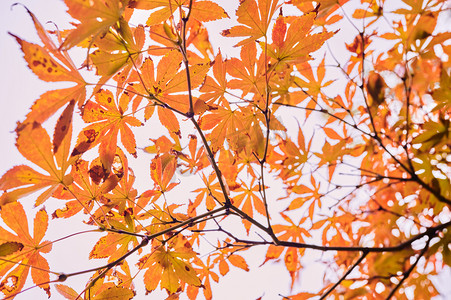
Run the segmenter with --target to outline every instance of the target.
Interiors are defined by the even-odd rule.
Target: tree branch
[[[361,256],[348,270],[335,284],[320,297],[320,300],[324,299],[350,274],[365,258],[368,254],[369,252],[364,251]]]
[[[432,237],[430,237],[425,246],[420,253],[415,261],[406,272],[404,272],[403,277],[396,286],[392,289],[390,293],[387,297],[386,299],[388,300],[392,298],[396,292],[401,286],[403,283],[410,275],[417,265],[419,261],[424,255],[428,249],[431,238]]]

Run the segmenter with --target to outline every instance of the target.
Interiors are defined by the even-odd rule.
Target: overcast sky
[[[17,0],[0,0],[0,62],[3,72],[0,72],[0,85],[1,89],[0,100],[0,137],[1,145],[0,176],[15,165],[27,163],[14,147],[15,139],[14,129],[17,121],[23,120],[33,102],[44,92],[54,88],[51,84],[39,80],[27,67],[17,43],[7,32],[9,31],[28,41],[40,43],[33,25],[23,6],[15,6],[11,11],[11,6]],[[221,279],[219,287],[213,288],[214,299],[255,299],[265,294],[264,299],[277,299],[279,294],[290,295],[289,286],[290,280],[283,264],[276,265],[269,263],[259,269],[258,265],[263,261],[265,249],[261,248],[254,252],[252,266],[253,271],[247,273],[241,270],[234,270],[232,274]],[[86,262],[87,256],[91,249],[82,246],[89,243],[94,243],[101,235],[92,234],[72,239],[54,246],[54,250],[47,256],[53,271],[71,272],[101,265],[101,261],[94,261],[85,266],[77,261]],[[61,0],[25,0],[21,2],[36,14],[43,25],[48,21],[52,21],[62,28],[68,26],[68,17],[64,12],[66,7]],[[310,265],[305,270],[301,279],[302,287],[317,287],[321,280],[321,269],[316,265]],[[50,223],[47,239],[55,239],[69,234],[78,231],[58,220]],[[234,43],[226,42],[218,35],[210,37],[215,48],[221,47],[223,55],[227,55],[231,50],[235,55],[238,51],[230,46]],[[40,288],[25,293],[15,299],[29,299],[33,296],[37,299],[42,299],[46,296]],[[65,283],[79,291],[86,281],[87,276],[80,276]],[[222,0],[224,8],[233,16],[233,10],[237,7],[238,0],[230,1]],[[136,289],[139,296],[135,299],[142,299],[144,290],[143,282],[136,281]],[[206,25],[218,32],[225,27],[223,21]],[[61,203],[53,204],[46,201],[47,212],[51,214]],[[21,201],[27,209],[32,209],[33,200],[28,198],[29,202]],[[159,299],[166,293],[160,294],[156,293],[149,295],[148,299]],[[62,297],[52,288],[53,295],[56,300]],[[29,217],[29,223],[32,223],[32,213]],[[49,23],[46,28],[53,28]],[[32,285],[30,280],[26,286]]]

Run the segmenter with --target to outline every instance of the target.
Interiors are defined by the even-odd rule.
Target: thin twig
[[[361,256],[348,270],[335,284],[320,297],[320,300],[324,299],[350,274],[363,260],[367,256],[369,252],[365,251],[364,251]]]
[[[406,272],[404,272],[403,277],[399,282],[391,291],[389,295],[387,296],[386,300],[388,300],[392,298],[395,294],[396,292],[401,286],[404,282],[410,275],[417,265],[419,261],[424,255],[428,249],[431,238],[431,235],[425,246],[422,250],[420,254],[418,256],[415,261]]]

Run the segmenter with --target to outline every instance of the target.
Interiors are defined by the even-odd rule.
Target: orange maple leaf
[[[69,157],[71,133],[72,129],[70,128],[68,133],[61,143],[62,146],[57,153],[51,153],[52,146],[50,138],[45,130],[37,123],[20,124],[16,130],[18,136],[16,145],[20,153],[28,160],[47,172],[49,175],[44,175],[30,167],[25,165],[20,165],[13,168],[6,172],[0,179],[0,189],[7,191],[0,197],[0,206],[14,201],[36,191],[46,188],[36,199],[36,205],[39,205],[52,196],[53,192],[62,184],[66,186],[71,184],[72,180],[71,176],[66,174],[69,167],[76,159],[76,157]],[[15,189],[10,192],[5,190]]]
[[[197,137],[194,135],[190,135],[190,140],[188,146],[190,154],[188,155],[182,153],[178,153],[180,159],[188,163],[185,165],[187,169],[181,171],[183,175],[183,173],[187,172],[195,174],[195,173],[209,165],[209,164],[205,148],[201,147],[198,150],[197,141]]]
[[[243,94],[243,97],[252,92],[255,96],[255,101],[260,101],[264,99],[266,82],[265,81],[265,56],[263,55],[257,56],[257,49],[255,43],[242,46],[240,53],[240,59],[236,58],[231,59],[227,67],[227,73],[236,78],[232,79],[228,82],[228,88],[233,89],[241,90]]]
[[[84,128],[79,134],[77,144],[72,155],[80,154],[97,145],[100,144],[99,150],[100,158],[105,169],[110,171],[115,155],[118,141],[117,140],[119,133],[122,143],[129,153],[136,157],[136,143],[133,132],[131,131],[130,126],[136,127],[143,125],[136,117],[125,114],[129,105],[130,99],[127,93],[123,93],[119,98],[118,103],[116,103],[114,96],[109,90],[101,90],[95,94],[96,102],[88,101],[83,108],[83,112],[82,116],[84,121],[91,124]]]
[[[116,260],[129,251],[129,246],[136,247],[139,243],[137,237],[132,234],[141,228],[136,228],[134,222],[130,213],[127,209],[124,213],[124,223],[116,219],[117,215],[113,215],[110,213],[108,218],[108,222],[114,229],[132,233],[130,234],[122,234],[111,232],[99,239],[89,254],[89,258],[108,258],[108,263]]]
[[[191,2],[187,0],[130,0],[130,7],[139,9],[154,10],[149,17],[146,24],[150,26],[162,23],[171,17],[178,9],[182,10],[182,13],[185,17],[186,13],[184,10],[188,8]],[[190,17],[203,22],[217,20],[228,16],[224,9],[214,2],[205,0],[203,1],[192,1]]]
[[[242,114],[239,109],[233,110],[221,107],[218,107],[217,111],[213,111],[208,114],[203,116],[199,122],[202,130],[208,130],[212,129],[211,133],[208,135],[208,139],[211,140],[211,148],[214,153],[223,147],[225,139],[232,143],[237,141],[240,137],[241,132],[244,128],[244,125],[242,121]]]
[[[142,269],[147,269],[144,275],[145,286],[148,292],[155,290],[159,283],[162,289],[166,289],[170,294],[174,293],[185,283],[196,286],[201,286],[201,282],[195,270],[191,265],[190,260],[197,254],[191,249],[191,245],[187,242],[185,237],[178,235],[177,236],[164,245],[158,246],[153,250],[151,254],[146,255],[140,259],[138,266]]]
[[[80,21],[81,23],[77,25],[75,29],[71,30],[62,44],[60,48],[66,50],[71,48],[86,39],[92,36],[97,37],[108,31],[109,28],[117,23],[121,18],[126,6],[127,0],[111,0],[107,1],[103,0],[66,0],[65,2],[68,8],[68,13],[74,18]]]
[[[265,205],[263,201],[257,194],[261,188],[259,182],[252,178],[252,180],[248,186],[245,182],[241,182],[239,188],[233,191],[238,195],[234,195],[231,203],[237,207],[241,207],[242,211],[244,212],[252,218],[253,216],[254,209],[262,215],[266,215]],[[248,233],[250,228],[251,224],[243,219],[244,225]]]
[[[145,108],[145,118],[149,119],[153,114],[157,105],[158,109],[158,114],[161,124],[166,127],[173,138],[177,140],[180,133],[180,124],[172,109],[176,110],[181,113],[186,113],[189,109],[188,85],[186,78],[186,70],[179,70],[182,60],[182,55],[177,50],[171,50],[158,63],[156,75],[153,60],[149,58],[145,60],[139,71],[134,73],[131,77],[132,82],[138,81],[140,84],[132,86],[140,94],[147,97],[150,103]],[[198,64],[190,67],[190,84],[193,89],[199,86],[203,81],[210,67],[210,62],[203,64]],[[139,103],[134,103],[134,107],[138,107]],[[141,98],[136,100],[140,102]]]
[[[276,60],[277,63],[284,62],[290,64],[296,64],[304,62],[311,59],[310,53],[314,52],[322,46],[326,40],[330,38],[334,33],[327,31],[315,34],[309,34],[313,28],[316,13],[310,13],[299,17],[298,17],[288,21],[288,30],[286,20],[290,20],[287,17],[279,16],[273,29],[272,35],[273,43],[268,46],[268,55]]]
[[[55,82],[64,81],[75,82],[76,86],[64,89],[60,89],[46,92],[34,103],[29,114],[25,122],[37,122],[42,123],[55,113],[56,111],[67,103],[74,101],[80,108],[86,97],[86,83],[78,71],[71,59],[65,51],[60,52],[46,31],[37,19],[34,14],[27,9],[28,13],[32,19],[38,34],[45,47],[27,42],[16,36],[10,33],[21,46],[22,51],[30,69],[42,80],[49,82]],[[65,122],[64,126],[68,127],[69,122]]]
[[[220,51],[216,57],[215,57],[212,68],[213,72],[213,79],[211,76],[207,76],[200,90],[203,94],[199,97],[204,101],[209,104],[219,102],[218,104],[224,105],[228,107],[228,101],[225,100],[224,95],[227,90],[229,80],[226,78],[227,74],[227,70],[228,60],[223,60],[221,52]]]
[[[195,267],[196,272],[197,272],[200,279],[203,283],[200,287],[192,285],[188,286],[186,291],[189,298],[192,300],[196,299],[199,292],[199,289],[203,288],[203,294],[207,300],[212,300],[211,280],[212,278],[215,282],[219,282],[219,276],[211,270],[214,268],[214,263],[210,261],[210,257],[208,257],[206,263],[197,257],[195,257],[194,260],[195,264],[200,267]]]
[[[220,273],[223,277],[228,273],[230,269],[229,264],[246,271],[249,271],[249,267],[246,261],[242,256],[236,253],[241,249],[237,247],[223,247],[218,241],[218,249],[221,250],[212,255],[215,256],[213,263],[218,263]],[[231,241],[227,238],[224,242],[225,245],[229,245]]]
[[[311,237],[310,233],[304,228],[300,226],[305,220],[307,218],[301,218],[297,224],[292,221],[292,219],[283,213],[280,213],[284,220],[290,224],[288,225],[276,224],[272,226],[275,234],[282,240],[304,243],[304,236]],[[292,287],[298,275],[300,268],[300,259],[305,250],[306,249],[288,248],[287,247],[284,259],[286,267],[290,274],[292,279]],[[272,245],[271,244],[268,248],[265,261],[264,263],[271,259],[275,259],[279,257],[285,249]]]
[[[211,210],[215,208],[218,202],[224,202],[224,195],[222,191],[219,183],[214,173],[211,173],[208,178],[202,173],[201,177],[204,183],[205,187],[197,189],[191,192],[197,193],[194,203],[194,207],[198,207],[205,199],[205,203],[207,210]]]
[[[118,75],[114,78],[118,83],[117,88],[123,88],[128,77],[131,73],[132,69],[139,67],[142,63],[142,55],[141,51],[145,42],[145,33],[143,25],[132,29],[130,28],[126,22],[121,25],[121,30],[118,32],[109,32],[98,39],[96,41],[93,45],[99,48],[89,56],[96,68],[96,74],[101,76],[96,87],[95,92],[112,77],[116,74]]]
[[[151,177],[155,183],[158,188],[158,191],[162,193],[169,191],[180,183],[175,182],[171,182],[176,170],[177,164],[177,160],[175,156],[168,154],[163,154],[165,155],[155,157],[152,161],[150,168]]]
[[[114,188],[115,188],[120,179],[118,175],[106,171],[101,163],[99,158],[95,158],[89,165],[87,161],[79,159],[74,163],[71,172],[71,178],[73,178],[73,183],[68,187],[64,189],[58,189],[54,196],[59,199],[65,200],[69,200],[63,209],[58,209],[51,215],[55,218],[67,218],[74,215],[83,209],[85,209],[85,213],[90,212],[95,202],[99,203],[108,204],[110,200],[104,196]],[[105,218],[105,214],[112,208],[105,209],[102,205],[94,215],[100,218]]]
[[[0,214],[3,221],[15,234],[1,227],[0,228],[0,241],[14,241],[23,244],[23,249],[19,252],[13,254],[6,257],[8,261],[3,261],[0,267],[0,275],[1,279],[0,286],[0,290],[6,297],[14,295],[22,289],[27,279],[29,273],[31,268],[31,276],[34,284],[45,290],[50,298],[50,288],[48,283],[50,280],[49,271],[49,265],[47,261],[40,253],[49,253],[53,246],[50,242],[42,240],[47,230],[48,222],[48,215],[44,209],[39,210],[36,215],[34,221],[34,238],[29,234],[29,230],[26,213],[20,203],[15,202],[2,207]]]
[[[258,0],[258,3],[254,0],[242,0],[236,13],[238,22],[242,24],[233,27],[222,32],[222,35],[232,37],[248,37],[235,45],[236,46],[241,46],[249,43],[262,37],[266,37],[272,16],[279,6],[277,5],[278,1],[276,0]]]

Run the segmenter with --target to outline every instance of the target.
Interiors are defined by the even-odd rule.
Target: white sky
[[[24,8],[16,5],[11,11],[10,6],[17,0],[0,0],[0,64],[4,72],[0,72],[0,87],[2,92],[0,98],[0,137],[1,145],[0,176],[12,167],[26,162],[15,147],[15,136],[14,131],[17,121],[23,120],[33,102],[44,92],[53,88],[51,84],[41,81],[28,69],[16,41],[6,33],[10,31],[27,41],[39,43],[34,27]],[[277,265],[269,263],[259,267],[264,258],[266,247],[252,249],[247,257],[251,263],[251,272],[246,272],[233,268],[230,274],[220,280],[219,286],[213,286],[213,299],[255,299],[264,295],[263,299],[279,299],[278,294],[288,295],[292,294],[289,289],[290,279],[283,262]],[[93,245],[101,234],[91,234],[84,236],[80,236],[55,245],[52,252],[44,257],[50,258],[51,270],[69,273],[101,265],[102,261],[87,261],[87,257],[91,248],[84,245],[89,244]],[[27,6],[45,26],[45,21],[53,21],[62,28],[68,26],[64,3],[59,0],[24,0],[20,2]],[[307,288],[312,289],[319,288],[322,280],[322,269],[317,263],[306,266],[301,276],[301,288]],[[55,239],[80,230],[67,225],[65,221],[56,220],[50,223],[50,227],[46,239]],[[238,51],[230,46],[234,44],[218,34],[210,37],[215,50],[219,45],[224,56],[232,51],[234,56]],[[19,295],[16,299],[45,299],[45,294],[40,288]],[[65,284],[72,286],[79,292],[86,281],[87,275],[68,280]],[[218,1],[232,15],[238,4],[238,0]],[[217,33],[221,30],[228,28],[225,20],[206,25]],[[135,299],[144,299],[144,285],[137,280],[135,284],[138,295]],[[49,203],[56,200],[51,199],[46,202],[47,212],[50,216],[56,207],[60,207],[61,203]],[[145,299],[163,299],[166,292],[160,293],[156,290]],[[21,201],[27,209],[31,209],[33,204],[33,198],[29,202]],[[60,295],[52,288],[53,299],[61,299]],[[31,214],[28,223],[32,223]],[[26,286],[32,285],[30,280]],[[320,254],[315,252],[315,257]],[[52,28],[50,24],[46,28]]]

